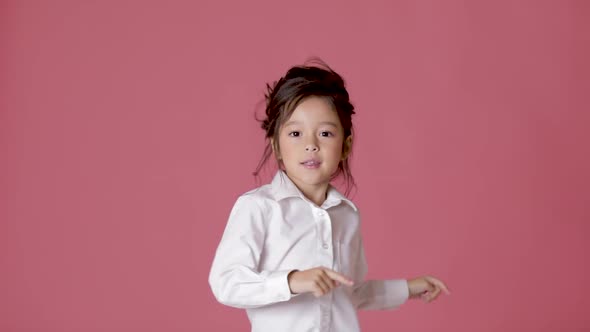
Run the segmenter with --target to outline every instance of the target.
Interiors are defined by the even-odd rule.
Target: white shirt
[[[330,185],[323,206],[318,206],[305,197],[283,171],[278,171],[271,183],[241,195],[237,200],[231,212],[223,235],[214,258],[209,277],[210,286],[217,300],[226,305],[238,308],[245,308],[254,332],[323,331],[344,332],[360,331],[356,309],[393,309],[404,303],[410,296],[406,279],[390,280],[364,280],[367,270],[360,229],[360,218],[356,206]],[[326,295],[316,298],[312,293],[291,294],[287,279],[288,273],[293,270],[305,270],[319,266],[327,267],[343,274],[356,282],[351,286],[338,286]]]

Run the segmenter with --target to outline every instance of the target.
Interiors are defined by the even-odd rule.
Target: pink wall
[[[2,1],[0,25],[0,331],[86,332],[101,331],[245,331],[250,328],[244,312],[217,304],[206,282],[210,264],[235,197],[256,185],[251,175],[261,154],[263,133],[252,117],[267,82],[280,77],[288,67],[318,54],[347,79],[356,110],[357,143],[352,167],[359,187],[354,199],[362,209],[370,278],[405,278],[430,273],[445,280],[453,293],[429,305],[411,301],[397,311],[360,312],[364,331],[590,331],[589,268],[590,203],[589,2],[580,1],[431,1],[304,2],[256,1],[215,2],[163,1]]]

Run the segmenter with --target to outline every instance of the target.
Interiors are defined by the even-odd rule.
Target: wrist
[[[293,271],[289,272],[287,276],[288,284],[291,294],[298,294],[294,292],[293,291],[291,284],[292,284],[291,281],[293,276],[295,272],[299,272],[299,270],[291,270]]]
[[[414,283],[415,283],[413,279],[407,279],[408,291],[409,298],[414,298],[416,295],[416,291]]]

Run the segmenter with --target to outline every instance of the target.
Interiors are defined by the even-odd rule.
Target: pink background
[[[277,79],[291,66],[317,54],[345,77],[357,112],[353,173],[359,185],[353,200],[360,206],[371,278],[408,278],[429,273],[447,281],[452,293],[429,305],[412,300],[398,310],[359,313],[365,331],[590,331],[589,268],[590,202],[590,79],[590,6],[588,1],[429,1],[236,1],[232,4],[212,1],[2,1],[0,25],[0,331],[249,331],[245,312],[217,304],[206,282],[211,261],[235,197],[257,184],[251,175],[263,151],[263,133],[254,119],[267,82]]]

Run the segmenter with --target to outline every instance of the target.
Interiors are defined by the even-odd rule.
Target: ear
[[[351,135],[347,137],[343,144],[342,159],[343,160],[347,159],[351,151],[352,147],[352,135]]]

